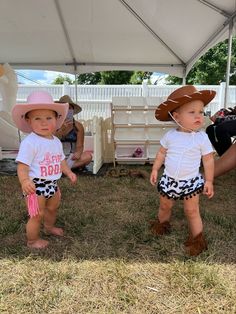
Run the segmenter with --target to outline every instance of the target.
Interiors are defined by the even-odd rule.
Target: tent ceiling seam
[[[214,5],[208,1],[204,0],[196,0],[201,3],[202,3],[202,4],[207,6],[212,9],[216,11],[222,15],[228,18],[230,18],[230,14],[216,6],[217,5]]]
[[[75,56],[71,42],[68,31],[67,30],[65,23],[60,6],[58,0],[54,0],[55,5],[59,18],[63,31],[68,47],[70,53],[73,61],[75,73],[76,73],[77,69],[76,66],[77,62]]]
[[[184,66],[185,66],[185,62],[167,45],[157,34],[140,16],[129,6],[125,0],[117,0],[137,19],[151,34],[152,34],[154,38],[159,40],[162,44],[162,45],[166,47],[170,53],[176,57],[182,64]]]
[[[76,67],[81,66],[119,66],[141,67],[170,67],[170,66],[174,68],[175,67],[179,67],[184,68],[183,64],[150,64],[130,63],[91,63],[93,62],[85,63],[81,62],[83,63],[76,62],[76,64],[74,62],[60,63],[42,63],[44,62],[38,63],[17,63],[11,62],[11,65],[16,67],[23,66],[28,66],[26,67],[33,66],[63,66],[61,65],[70,66],[74,66],[76,65]]]

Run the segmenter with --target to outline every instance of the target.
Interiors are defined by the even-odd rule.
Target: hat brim
[[[215,97],[216,93],[214,90],[204,90],[200,91],[197,91],[190,95],[185,95],[181,97],[174,100],[169,99],[162,103],[158,106],[155,112],[155,116],[157,120],[164,121],[169,121],[173,119],[169,116],[169,112],[171,112],[183,105],[195,100],[200,100],[204,103],[204,107],[205,106]]]
[[[28,133],[32,132],[32,129],[28,122],[26,121],[25,117],[26,113],[33,110],[42,109],[46,109],[54,111],[58,113],[56,124],[56,128],[59,129],[62,125],[66,117],[68,111],[69,105],[68,103],[57,103],[59,104],[52,103],[48,104],[42,103],[34,104],[36,103],[32,104],[17,104],[13,107],[12,112],[12,116],[13,120],[17,127],[17,128],[23,132]]]
[[[68,102],[68,104],[73,106],[74,108],[74,115],[80,113],[82,110],[82,108],[77,104],[73,102]],[[54,102],[57,103],[62,103],[64,102],[56,101]]]

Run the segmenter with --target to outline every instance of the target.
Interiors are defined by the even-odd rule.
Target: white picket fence
[[[142,85],[77,85],[77,102],[83,109],[79,116],[80,119],[86,120],[91,119],[95,116],[104,118],[105,119],[111,116],[111,105],[112,97],[131,97],[135,96],[150,97],[166,97],[179,86],[173,85],[165,85],[161,86],[144,84]],[[64,94],[70,95],[73,100],[76,100],[76,89],[74,85],[69,85],[65,83],[64,85],[18,85],[17,102],[26,102],[27,97],[33,90],[46,90],[51,94],[54,100],[58,100]],[[216,96],[207,110],[213,113],[223,107],[224,107],[225,87],[225,83],[221,83],[220,85],[202,85],[196,86],[198,90],[211,89],[216,91]],[[230,86],[228,92],[228,99],[226,107],[231,107],[236,106],[236,86]]]

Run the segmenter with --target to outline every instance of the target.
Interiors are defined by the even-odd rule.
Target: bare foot
[[[49,235],[59,236],[63,236],[64,234],[64,232],[62,228],[54,227],[50,228],[44,228],[44,232]]]
[[[29,241],[27,242],[27,246],[28,248],[37,249],[42,249],[47,247],[49,243],[48,241],[41,239],[39,239],[35,241]]]

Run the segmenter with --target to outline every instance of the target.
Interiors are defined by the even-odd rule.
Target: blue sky
[[[66,73],[50,71],[32,70],[16,70],[17,77],[18,81],[18,83],[23,84],[29,84],[27,85],[34,84],[40,84],[42,85],[47,84],[51,84],[56,77],[60,75],[65,76],[63,75],[68,76],[73,80],[74,80],[74,75],[73,75]],[[164,79],[165,75],[161,73],[156,73],[156,71],[153,75],[152,80],[153,84],[156,80],[158,83],[158,85],[163,84]]]
[[[55,78],[59,75],[66,75],[70,77],[73,81],[75,76],[67,73],[56,72],[52,71],[31,70],[16,70],[17,78],[18,79],[18,83],[23,84],[51,84]]]

